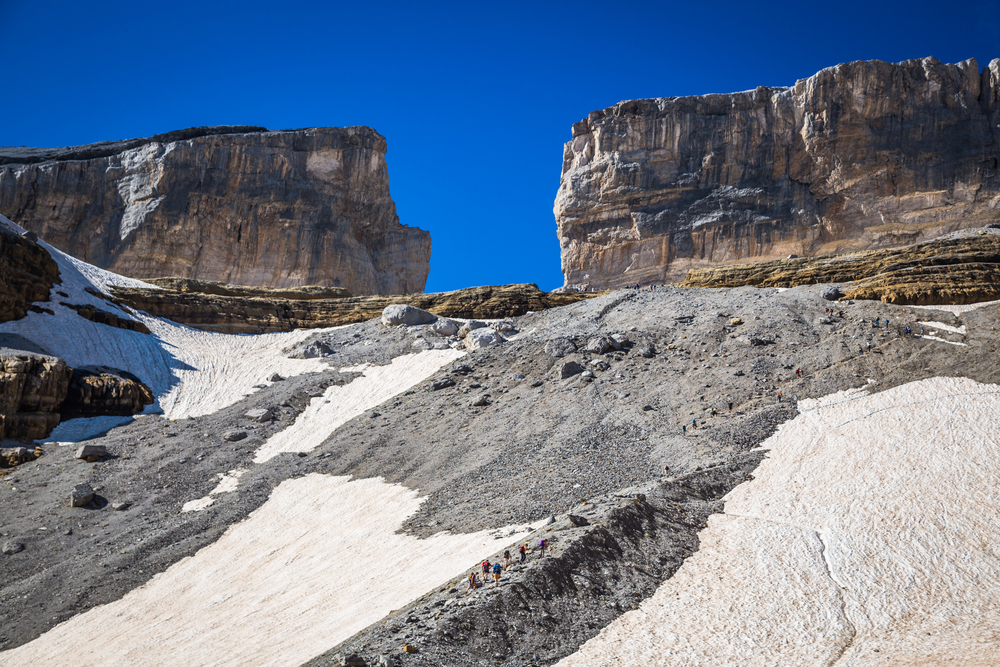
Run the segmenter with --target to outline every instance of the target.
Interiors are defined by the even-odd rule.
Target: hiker
[[[728,404],[728,407],[729,411],[732,411],[733,407],[733,402],[730,401]]]
[[[713,407],[712,410],[712,414],[713,416],[717,416],[717,408]]]
[[[545,548],[547,547],[547,539],[542,538],[539,542],[539,547],[541,555],[544,555]]]
[[[524,563],[526,559],[526,543],[525,545],[521,545],[518,549],[520,558],[520,563]]]
[[[685,435],[686,435],[687,426],[686,425],[682,425],[682,434]]]
[[[469,593],[478,587],[478,583],[477,576],[475,572],[469,574],[468,581],[468,587],[465,593]]]
[[[503,556],[503,566],[505,570],[509,569],[510,565],[511,565],[512,561],[511,555],[509,550],[505,550]]]
[[[696,419],[692,419],[692,428],[696,428]]]
[[[670,470],[669,465],[665,465],[664,468],[664,476],[669,476]]]
[[[500,576],[503,568],[498,561],[493,567],[492,572],[493,570],[494,584],[496,587],[499,582]]]
[[[484,580],[484,582],[487,580],[488,574],[491,567],[491,564],[488,559],[482,562],[481,567],[482,572]]]
[[[777,392],[777,398],[778,402],[781,402],[782,400],[782,396],[780,392]]]

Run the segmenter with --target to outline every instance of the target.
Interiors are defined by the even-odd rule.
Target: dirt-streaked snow
[[[959,327],[956,327],[939,322],[933,321],[919,321],[915,323],[932,329],[939,329],[962,335],[966,335],[966,327],[963,325]]]
[[[353,371],[362,372],[362,376],[343,386],[333,385],[327,388],[323,395],[312,399],[309,405],[297,418],[293,425],[271,436],[255,455],[255,463],[262,463],[281,453],[290,452],[309,452],[319,445],[336,429],[348,421],[424,380],[444,365],[463,356],[464,351],[450,350],[428,350],[394,358],[390,365],[380,366],[367,365],[341,369],[346,372]]]
[[[416,511],[422,501],[414,491],[376,479],[349,481],[348,477],[313,474],[281,483],[266,503],[213,544],[179,562],[118,601],[92,609],[61,624],[30,643],[0,654],[0,665],[47,667],[219,666],[300,665],[387,614],[527,534],[518,531],[498,540],[487,531],[461,535],[439,534],[424,540],[396,531],[404,519]]]
[[[922,306],[908,306],[906,307],[928,310],[935,310],[949,312],[955,315],[960,315],[964,313],[984,307],[993,305],[1000,304],[1000,299],[994,301],[980,302],[976,303],[959,305],[944,305]]]
[[[559,665],[839,665],[1000,665],[1000,658],[1000,470],[1000,388],[963,378],[933,378],[904,385],[876,394],[799,403],[801,413],[764,443],[771,453],[755,473],[755,479],[736,488],[727,499],[725,514],[713,516],[700,536],[701,548],[639,609],[622,616]]]

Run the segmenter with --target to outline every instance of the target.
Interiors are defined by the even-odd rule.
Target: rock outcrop
[[[930,242],[892,249],[885,249],[855,254],[748,263],[690,271],[682,286],[728,288],[749,285],[761,287],[793,287],[799,285],[827,283],[849,283],[841,288],[829,290],[829,299],[867,299],[902,305],[968,304],[1000,299],[1000,231],[990,230],[964,230]]]
[[[46,250],[36,242],[15,233],[0,223],[0,323],[23,318],[32,307],[32,303],[39,301],[47,301],[52,287],[59,279],[59,270],[57,265]]]
[[[445,317],[499,319],[521,315],[579,301],[596,295],[579,293],[545,293],[533,284],[477,287],[442,293],[358,297],[339,299],[290,299],[231,296],[165,289],[118,288],[114,293],[123,305],[199,329],[228,333],[263,333],[305,328],[329,327],[366,321],[381,316],[386,307],[393,304],[408,305]]]
[[[145,406],[154,403],[154,398],[149,388],[136,377],[120,370],[103,367],[84,367],[73,370],[65,400],[60,410],[62,420],[83,417],[91,417],[103,415],[128,416],[141,412]]]
[[[0,148],[0,211],[58,248],[92,264],[126,275],[141,278],[167,275],[275,287],[318,285],[344,288],[352,294],[422,293],[429,269],[430,239],[428,232],[400,225],[389,193],[385,138],[367,127],[321,128],[272,132],[252,127],[192,128],[149,138],[57,149]]]
[[[741,93],[627,101],[597,112],[573,126],[573,139],[565,145],[562,180],[555,207],[566,284],[604,288],[681,280],[689,269],[740,261],[845,252],[913,244],[960,228],[982,226],[1000,218],[1000,58],[980,72],[975,59],[952,65],[928,58],[895,64],[876,61],[850,63],[828,68],[787,88],[761,88]]]

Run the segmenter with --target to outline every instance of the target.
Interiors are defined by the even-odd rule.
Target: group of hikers
[[[471,572],[468,576],[468,584],[467,593],[487,584],[491,573],[494,581],[494,586],[499,585],[501,574],[509,569],[514,563],[510,550],[505,550],[501,561],[492,564],[487,558],[480,565],[482,577],[482,582],[477,572]],[[519,556],[518,563],[523,564],[527,560],[528,544],[524,543],[517,548]],[[538,541],[539,554],[543,557],[548,544],[548,539],[543,538]]]

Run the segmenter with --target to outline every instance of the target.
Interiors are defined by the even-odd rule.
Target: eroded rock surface
[[[875,61],[849,63],[827,68],[789,88],[761,88],[741,93],[626,101],[597,112],[573,126],[573,138],[565,145],[562,181],[555,205],[566,285],[604,288],[682,280],[688,270],[741,260],[817,255],[905,245],[1000,219],[1000,59],[993,60],[981,73],[975,59],[951,65],[927,58],[895,64]]]
[[[274,287],[321,285],[344,288],[352,294],[384,294],[422,292],[429,269],[430,239],[428,232],[400,225],[389,191],[385,138],[367,127],[319,128],[271,132],[259,127],[192,128],[149,138],[54,149],[0,148],[0,211],[60,249],[97,266],[138,278],[166,275]]]
[[[51,287],[60,280],[58,267],[46,250],[35,242],[26,237],[18,235],[0,223],[0,287],[0,323],[23,318],[31,307],[32,302],[48,301]]]

